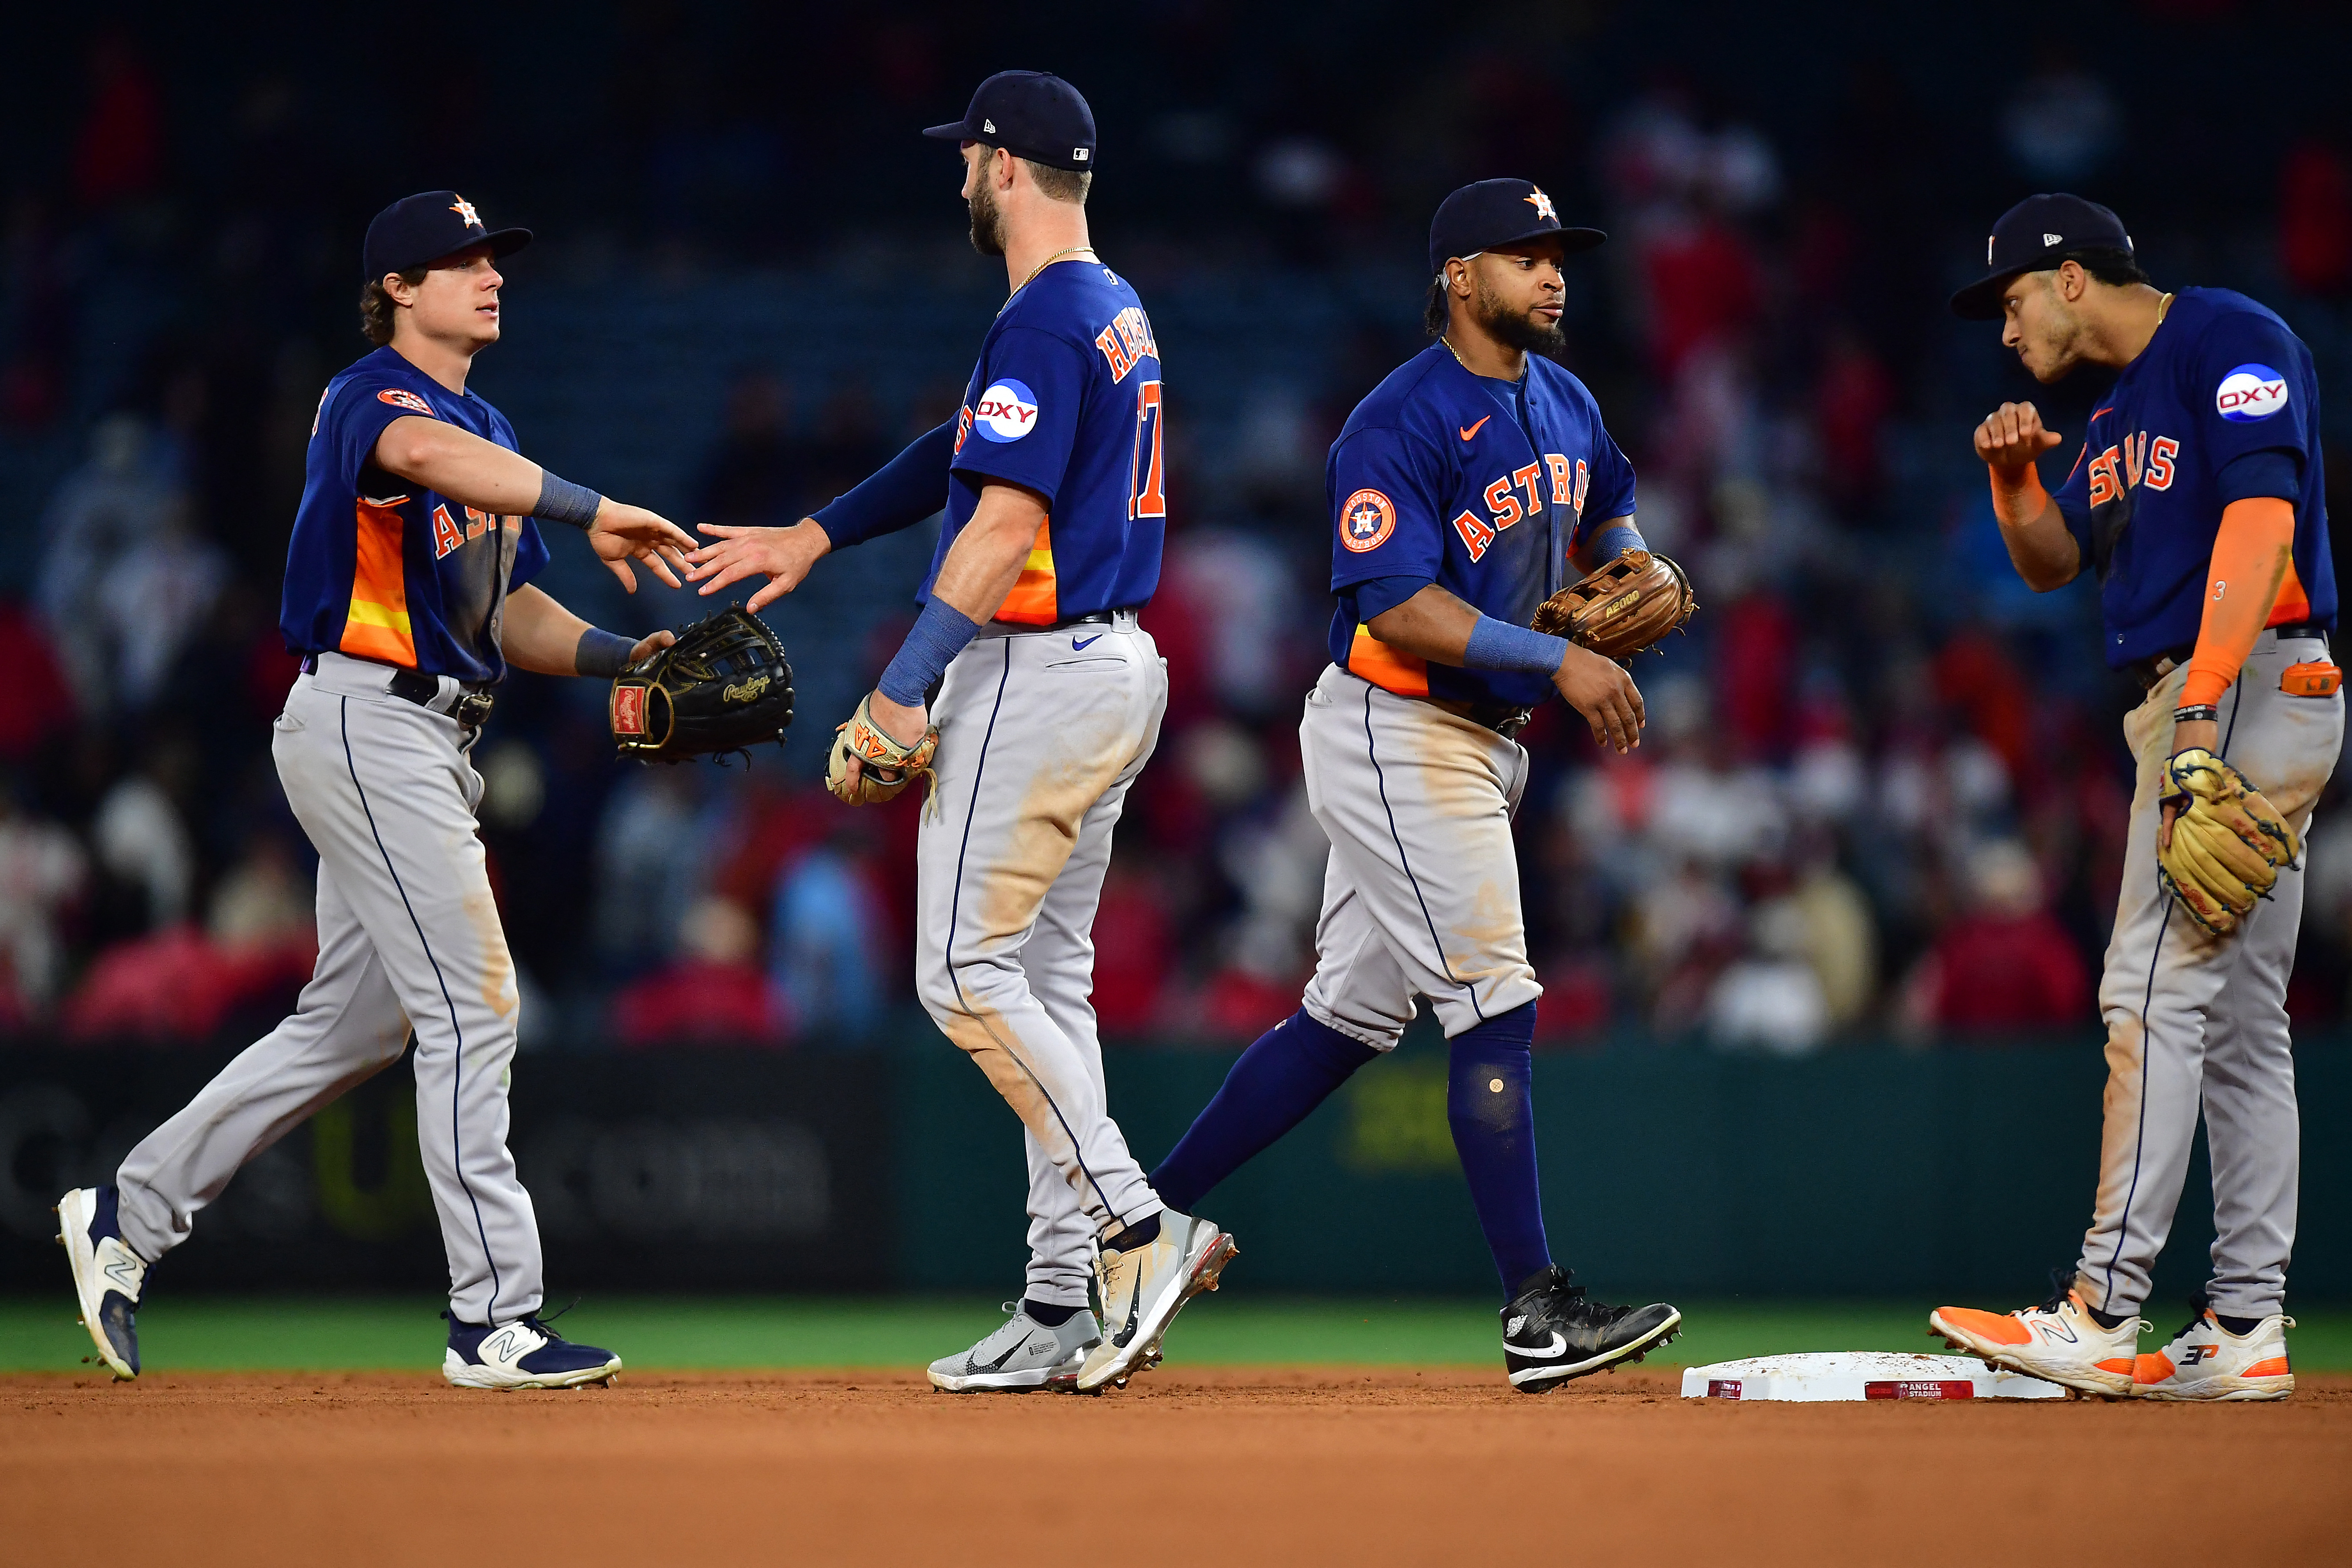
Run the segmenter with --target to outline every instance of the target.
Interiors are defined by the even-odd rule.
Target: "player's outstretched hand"
[[[677,640],[676,634],[668,629],[656,630],[635,644],[631,652],[628,661],[634,667],[658,650],[673,646]]]
[[[636,581],[630,560],[643,560],[652,572],[672,588],[683,585],[673,571],[687,572],[686,552],[695,548],[693,537],[656,513],[607,498],[604,501],[587,532],[592,548],[632,595],[636,591]]]
[[[1594,741],[1624,755],[1639,745],[1646,717],[1643,700],[1629,672],[1616,662],[1572,643],[1553,678],[1553,683],[1567,702],[1588,721]]]
[[[716,538],[688,552],[688,580],[700,583],[699,594],[708,596],[753,574],[764,574],[770,580],[751,597],[747,607],[754,613],[798,586],[816,561],[830,551],[831,542],[822,526],[808,518],[796,524],[780,528],[701,524],[700,531]]]
[[[2005,486],[2012,489],[2021,485],[2039,456],[2062,443],[2063,437],[2043,427],[2037,406],[2030,403],[2005,403],[1979,425],[1974,435],[1975,451]]]

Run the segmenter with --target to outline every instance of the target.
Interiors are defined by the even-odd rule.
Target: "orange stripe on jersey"
[[[2311,618],[2309,600],[2290,555],[2279,591],[2264,628],[2305,622]]]
[[[354,572],[346,623],[338,648],[343,653],[410,668],[417,664],[406,601],[403,556],[404,517],[398,506],[373,503],[362,499],[356,506],[357,541]]]
[[[1025,565],[993,619],[1023,625],[1052,625],[1060,618],[1056,576],[1050,542],[1050,517],[1041,523]]]
[[[1419,657],[1403,653],[1376,639],[1365,626],[1359,625],[1350,646],[1347,666],[1349,671],[1396,694],[1424,698],[1430,691],[1426,660]]]

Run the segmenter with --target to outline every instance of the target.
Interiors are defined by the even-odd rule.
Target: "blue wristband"
[[[543,469],[541,492],[530,514],[541,521],[568,524],[585,529],[593,523],[604,497],[586,487],[565,480]]]
[[[880,691],[894,701],[911,708],[922,705],[929,689],[942,676],[949,663],[979,634],[980,625],[935,596],[929,600],[901,647],[887,668],[877,684]]]
[[[1518,672],[1549,678],[1558,670],[1569,646],[1564,638],[1517,626],[1482,615],[1472,629],[1464,658],[1464,668]]]
[[[1593,539],[1588,547],[1591,558],[1601,563],[1605,563],[1628,552],[1646,549],[1645,543],[1637,530],[1631,525],[1622,523],[1601,530]]]
[[[575,668],[580,676],[611,679],[618,677],[628,668],[636,639],[591,626],[583,632],[575,650]]]

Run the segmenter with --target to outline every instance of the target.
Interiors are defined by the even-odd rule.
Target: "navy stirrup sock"
[[[1186,1214],[1229,1173],[1290,1131],[1379,1051],[1312,1018],[1302,1009],[1254,1042],[1234,1066],[1221,1088],[1171,1152],[1148,1178],[1167,1205]]]
[[[1464,1032],[1451,1040],[1447,1119],[1478,1218],[1506,1291],[1552,1264],[1543,1227],[1532,1120],[1530,1050],[1537,1008],[1532,1002]]]

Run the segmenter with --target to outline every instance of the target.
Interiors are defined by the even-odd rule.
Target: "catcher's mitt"
[[[826,781],[828,790],[848,805],[877,805],[895,798],[919,775],[936,780],[929,768],[938,745],[939,731],[934,724],[911,746],[903,745],[880,729],[870,717],[871,692],[860,703],[850,720],[838,727],[828,760]],[[854,784],[848,780],[847,766],[853,753],[859,761],[861,773]]]
[[[678,632],[677,642],[648,656],[614,681],[609,705],[611,728],[622,758],[676,763],[693,756],[738,751],[769,741],[782,744],[794,710],[792,672],[781,643],[765,623],[738,605],[696,622]]]
[[[2296,833],[2282,815],[2237,769],[2204,748],[2190,748],[2172,755],[2167,765],[2168,785],[2161,798],[2185,803],[2173,821],[2169,846],[2158,847],[2162,880],[2194,921],[2213,935],[2228,935],[2259,898],[2269,896],[2280,868],[2290,864],[2300,851]]]
[[[1579,581],[1555,593],[1538,607],[1533,620],[1534,630],[1561,637],[1612,659],[1624,660],[1683,626],[1697,608],[1688,578],[1678,564],[1664,555],[1639,550],[1626,552]]]

